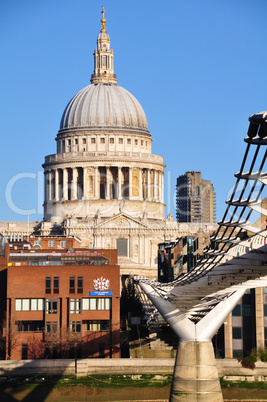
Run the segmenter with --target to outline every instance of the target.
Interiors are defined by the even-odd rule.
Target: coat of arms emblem
[[[96,278],[98,279],[93,280],[93,286],[95,290],[100,291],[106,290],[108,289],[110,285],[110,281],[107,279],[101,276],[101,278]]]

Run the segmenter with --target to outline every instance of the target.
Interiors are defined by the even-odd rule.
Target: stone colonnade
[[[58,201],[94,199],[104,199],[108,200],[115,199],[144,200],[164,203],[163,184],[164,173],[160,170],[143,168],[112,166],[108,167],[102,166],[96,166],[94,167],[70,167],[45,170],[45,202]]]

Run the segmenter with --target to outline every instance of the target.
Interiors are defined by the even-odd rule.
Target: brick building
[[[6,332],[6,357],[13,359],[92,357],[99,357],[108,358],[119,357],[120,351],[119,342],[120,320],[120,274],[117,262],[117,250],[89,249],[74,247],[75,240],[54,238],[55,243],[65,241],[70,248],[53,248],[51,243],[49,248],[43,248],[51,239],[40,239],[37,247],[34,239],[16,244],[11,244],[11,249],[7,246],[5,260],[7,264],[6,313]]]

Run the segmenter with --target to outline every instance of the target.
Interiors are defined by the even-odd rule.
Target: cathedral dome
[[[60,125],[60,130],[83,128],[87,129],[120,129],[124,128],[129,129],[145,131],[146,134],[149,134],[146,116],[142,107],[135,97],[125,89],[115,83],[105,82],[98,82],[90,85],[84,88],[73,97],[67,106],[63,114]]]

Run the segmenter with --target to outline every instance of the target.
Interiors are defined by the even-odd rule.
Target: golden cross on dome
[[[104,16],[105,12],[104,6],[103,5],[102,10],[101,14],[102,12],[102,17],[101,22],[102,24],[101,28],[101,32],[106,32],[106,25],[105,27],[106,20]]]

